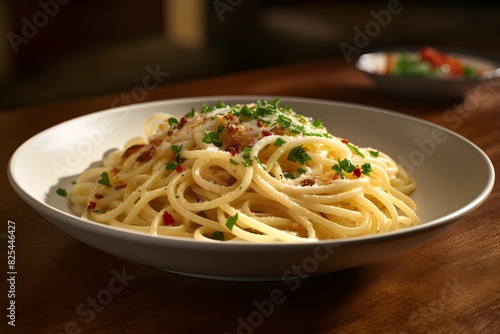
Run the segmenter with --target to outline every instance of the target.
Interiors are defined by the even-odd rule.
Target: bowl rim
[[[309,247],[313,245],[340,244],[363,242],[371,242],[388,238],[396,238],[400,236],[437,228],[441,228],[445,225],[450,225],[481,205],[488,197],[494,187],[495,179],[495,172],[493,164],[487,155],[475,144],[461,135],[442,126],[420,118],[395,111],[363,104],[315,98],[290,96],[248,95],[211,95],[209,96],[186,97],[144,102],[101,110],[73,118],[52,126],[36,134],[22,143],[15,151],[10,158],[7,167],[8,180],[16,193],[36,211],[49,221],[49,217],[60,216],[63,223],[78,224],[85,223],[80,228],[94,229],[107,234],[117,234],[121,238],[138,238],[145,241],[157,243],[172,242],[188,245],[205,245],[209,247],[229,247],[233,249],[240,249],[250,247],[284,247],[288,246],[299,247]],[[440,217],[421,224],[384,233],[338,239],[319,240],[312,242],[295,243],[291,242],[265,242],[259,243],[207,241],[161,235],[153,235],[120,228],[92,221],[67,212],[39,200],[34,196],[18,182],[15,168],[16,162],[26,146],[53,131],[70,123],[77,122],[83,119],[99,117],[111,113],[117,113],[130,108],[151,108],[155,106],[168,104],[197,103],[234,100],[276,99],[287,102],[323,104],[367,110],[391,117],[401,118],[409,121],[415,122],[441,130],[461,140],[478,152],[483,159],[482,163],[487,167],[488,175],[486,184],[477,196],[463,207]]]

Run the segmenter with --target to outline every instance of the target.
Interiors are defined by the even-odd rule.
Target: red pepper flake
[[[165,211],[162,216],[163,221],[164,225],[169,226],[175,225],[175,221],[173,217],[169,212]]]
[[[234,116],[230,114],[225,114],[224,117],[229,120],[234,120]]]
[[[181,173],[183,170],[183,168],[180,164],[176,166],[175,169],[178,173]]]
[[[97,199],[101,199],[104,198],[104,195],[99,193],[97,193],[93,196]]]
[[[176,128],[178,129],[182,129],[186,123],[187,121],[188,120],[184,117],[183,116],[180,120],[180,122],[177,126]]]
[[[96,203],[91,201],[87,206],[86,209],[90,211],[93,211],[96,207],[97,204]]]
[[[126,184],[122,184],[117,186],[114,188],[117,190],[119,190],[126,187]]]
[[[357,178],[361,177],[361,171],[359,167],[357,167],[353,170],[353,174],[357,177],[359,177]]]
[[[341,142],[347,145],[349,142],[349,140],[342,138],[341,139],[340,138]]]
[[[261,120],[257,120],[257,123],[256,123],[258,127],[262,127],[263,124]]]
[[[230,154],[233,156],[237,156],[235,155],[241,153],[241,148],[237,145],[233,145],[235,146],[231,146],[226,149],[230,152]]]
[[[272,134],[272,133],[266,130],[263,130],[262,133],[264,137],[271,136]]]

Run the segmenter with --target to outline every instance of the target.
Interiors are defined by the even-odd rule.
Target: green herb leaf
[[[230,164],[235,165],[239,165],[239,163],[231,158],[229,160]]]
[[[56,191],[57,194],[63,197],[66,197],[67,196],[67,192],[66,190],[62,188],[58,188]]]
[[[294,148],[290,151],[288,155],[287,160],[293,162],[297,162],[303,165],[308,161],[312,159],[302,147],[302,145],[301,145]]]
[[[324,127],[323,123],[321,119],[316,119],[318,120],[314,120],[313,123],[312,123],[315,128],[324,128]]]
[[[369,175],[372,171],[371,164],[369,163],[364,163],[361,167],[361,173],[365,174],[365,175],[369,176]]]
[[[289,172],[285,173],[283,175],[284,178],[292,180],[296,178],[295,177],[293,173]]]
[[[103,185],[107,187],[111,187],[111,185],[108,174],[107,172],[103,172],[101,175],[101,179],[98,180],[98,183]]]
[[[344,172],[351,173],[353,172],[356,167],[353,163],[346,158],[345,158],[341,161],[340,162],[340,157],[338,160],[338,164],[335,165],[330,168],[335,171],[342,178],[340,179],[345,179],[345,177]]]
[[[173,161],[173,162],[168,163],[165,168],[168,170],[175,170],[179,164],[177,161]]]
[[[279,139],[278,137],[274,143],[274,146],[280,147],[281,146],[287,142],[282,138],[280,136]]]
[[[373,157],[378,157],[379,155],[379,151],[375,151],[369,150],[370,155]]]
[[[364,154],[360,152],[358,148],[356,146],[349,144],[346,145],[354,152],[354,153],[358,155],[362,158],[365,158]]]
[[[171,148],[174,153],[175,161],[169,162],[166,166],[165,168],[168,170],[174,170],[185,160],[180,157],[180,153],[183,145],[179,146],[175,145],[171,145]]]
[[[207,132],[202,139],[203,142],[207,144],[212,144],[216,146],[217,147],[221,147],[223,143],[222,142],[219,138],[219,133]]]
[[[168,122],[171,127],[173,127],[177,125],[178,124],[179,124],[178,120],[175,118],[172,117],[168,119]]]
[[[220,231],[214,231],[212,235],[212,239],[217,240],[224,241],[224,233]]]
[[[243,159],[244,159],[243,164],[245,167],[249,167],[252,166],[253,162],[252,158],[250,157],[251,149],[252,151],[251,147],[246,146],[242,151],[242,155]]]
[[[221,108],[225,108],[226,106],[226,104],[224,102],[220,101],[216,104],[216,108],[220,109]]]
[[[191,111],[184,115],[185,118],[189,118],[194,117],[195,113],[195,109],[194,106],[191,110]]]
[[[231,232],[238,219],[238,213],[236,213],[236,215],[228,219],[225,225]]]

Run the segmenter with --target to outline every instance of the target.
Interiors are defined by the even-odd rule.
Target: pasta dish
[[[184,237],[215,242],[227,241],[256,242],[307,242],[383,233],[419,223],[415,204],[409,196],[416,186],[415,182],[392,158],[375,148],[358,146],[346,139],[330,134],[320,120],[303,116],[276,100],[272,101],[259,100],[252,104],[230,105],[220,102],[212,106],[203,105],[199,110],[193,109],[180,118],[164,113],[152,115],[144,125],[146,139],[136,138],[126,143],[123,150],[113,152],[104,158],[101,167],[90,168],[79,176],[70,194],[70,201],[81,210],[83,218],[113,226],[152,234]]]

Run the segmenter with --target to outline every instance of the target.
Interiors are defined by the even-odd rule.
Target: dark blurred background
[[[134,86],[141,85],[148,70],[159,70],[170,75],[161,77],[163,84],[269,66],[333,57],[343,57],[341,43],[356,47],[356,28],[365,32],[366,25],[379,17],[379,31],[374,31],[366,46],[357,48],[361,51],[392,45],[426,45],[464,48],[500,59],[500,3],[487,1],[460,1],[446,2],[408,0],[368,1],[242,0],[159,0],[137,1],[102,0],[0,0],[0,109],[13,108],[131,90]],[[383,17],[392,10],[397,13]]]

